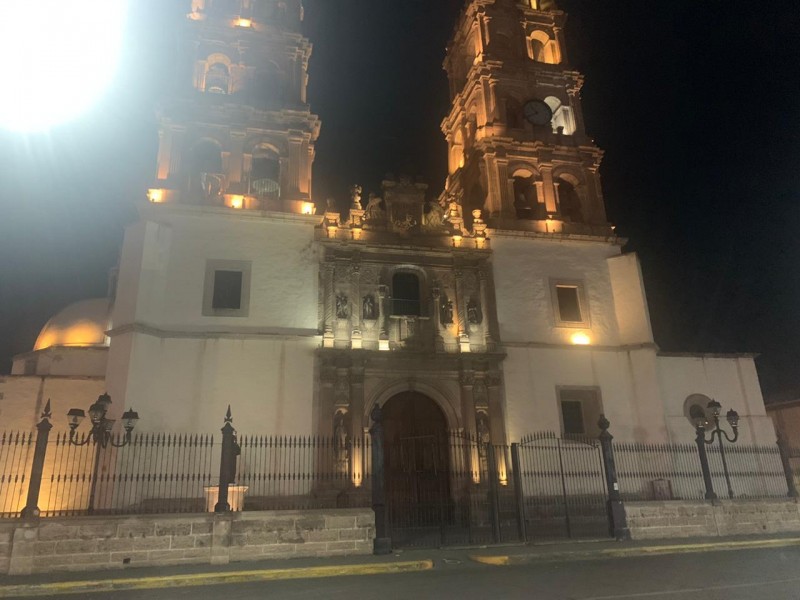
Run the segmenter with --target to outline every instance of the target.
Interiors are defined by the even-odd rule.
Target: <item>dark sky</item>
[[[710,0],[560,0],[570,17],[567,31],[571,64],[588,76],[583,95],[588,131],[607,153],[602,172],[609,217],[641,258],[657,342],[666,351],[757,352],[763,389],[770,395],[800,394],[800,50],[800,11],[792,2],[751,3]],[[136,216],[133,207],[154,175],[156,132],[152,108],[160,89],[173,77],[174,29],[183,12],[177,1],[141,0],[132,8],[122,74],[105,99],[85,118],[41,136],[0,135],[0,374],[10,369],[10,355],[30,349],[45,320],[69,302],[106,293],[107,270],[116,263],[124,225]],[[346,198],[348,186],[357,181],[374,190],[385,173],[420,175],[437,194],[445,178],[446,151],[438,125],[448,110],[447,85],[440,64],[461,0],[306,0],[306,33],[314,43],[309,94],[312,108],[324,121],[315,167],[315,198]]]

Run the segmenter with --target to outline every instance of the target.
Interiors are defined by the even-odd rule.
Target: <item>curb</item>
[[[378,564],[365,564],[311,567],[288,569],[275,569],[149,577],[84,581],[55,582],[51,583],[11,585],[0,586],[0,598],[46,596],[57,594],[82,594],[113,591],[158,589],[282,580],[357,576],[411,572],[429,570],[433,568],[433,560],[423,560]]]
[[[577,551],[511,555],[498,555],[492,556],[470,555],[470,559],[478,563],[495,566],[503,566],[525,564],[536,562],[549,562],[567,560],[579,560],[613,558],[640,556],[699,553],[715,551],[731,551],[745,549],[774,548],[800,545],[800,538],[783,538],[781,539],[733,541],[729,542],[715,542],[653,546],[647,546],[593,550],[581,550]]]

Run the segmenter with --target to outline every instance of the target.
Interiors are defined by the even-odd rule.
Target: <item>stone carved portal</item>
[[[424,526],[438,524],[441,518],[441,509],[450,499],[448,431],[446,417],[436,403],[425,395],[415,392],[405,392],[392,397],[383,407],[386,497],[391,522],[396,525],[411,522]]]

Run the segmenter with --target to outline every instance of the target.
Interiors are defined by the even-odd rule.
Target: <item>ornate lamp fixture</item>
[[[76,440],[76,431],[86,415],[82,409],[73,408],[68,411],[67,415],[69,420],[70,434],[70,443],[77,446],[82,446],[87,444],[91,441],[105,449],[109,444],[113,447],[121,447],[130,443],[132,431],[139,419],[138,413],[130,409],[122,415],[122,420],[125,431],[125,438],[119,443],[115,443],[112,438],[112,430],[116,420],[106,418],[107,411],[112,401],[108,394],[104,392],[88,410],[92,428],[87,437],[81,441]]]
[[[732,444],[737,442],[739,433],[739,414],[731,408],[726,414],[726,419],[732,430],[732,436],[720,426],[720,419],[722,408],[720,403],[712,399],[706,407],[711,414],[714,427],[710,431],[710,438],[706,438],[709,423],[703,411],[692,412],[693,419],[696,430],[696,442],[698,446],[706,490],[706,499],[713,499],[717,497],[713,489],[705,446],[713,444],[716,438],[718,444],[728,491],[729,499],[734,497],[723,443],[723,439]]]

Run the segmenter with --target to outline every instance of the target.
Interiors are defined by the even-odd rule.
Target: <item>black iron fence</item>
[[[614,448],[620,492],[624,500],[647,500],[702,499],[707,495],[698,450],[695,444],[643,444],[614,442]],[[729,480],[734,497],[741,498],[787,497],[787,480],[778,445],[765,446],[730,444],[725,451],[727,479],[719,448],[711,445],[706,449],[713,489],[721,497],[726,497]]]
[[[612,441],[607,420],[601,420],[602,433],[597,439],[562,436],[549,432],[530,435],[511,445],[489,443],[486,436],[449,432],[384,439],[380,410],[373,411],[371,432],[352,437],[341,431],[333,437],[237,435],[229,411],[221,435],[129,434],[98,439],[69,432],[52,432],[47,410],[35,432],[0,434],[0,517],[94,515],[364,507],[374,507],[378,537],[396,546],[432,546],[493,543],[564,537],[625,536],[623,501],[709,498],[716,493],[741,498],[797,496],[796,481],[800,467],[800,451],[782,443],[772,446],[726,444],[725,450],[698,440],[697,444],[640,444]]]

